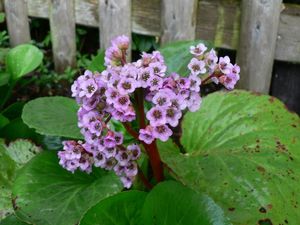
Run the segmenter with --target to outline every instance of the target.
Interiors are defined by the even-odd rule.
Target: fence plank
[[[212,41],[216,47],[220,47],[230,49],[237,49],[239,40],[240,16],[240,0],[199,0],[197,16],[196,31],[196,38]],[[286,61],[300,62],[299,34],[300,14],[300,6],[293,4],[285,4],[286,8],[281,14],[279,28],[279,36],[276,49],[275,59]],[[160,4],[161,0],[132,0],[132,32],[148,35],[160,36],[161,26],[161,11]],[[98,8],[98,0],[75,0],[76,18],[76,23],[87,26],[95,27],[99,27]],[[28,15],[35,17],[48,18],[48,0],[27,0],[28,4]],[[286,49],[286,46],[294,46],[291,51]]]
[[[238,55],[237,59],[239,64],[241,67],[241,79],[239,83],[240,87],[247,89],[264,93],[268,93],[269,91],[271,79],[273,63],[275,52],[277,34],[282,0],[242,0],[242,12],[241,29],[240,42],[238,50]]]
[[[277,39],[275,57],[278,60],[296,62],[300,62],[300,9],[300,5],[295,5],[285,4],[285,8],[280,17],[280,21]]]
[[[56,71],[62,73],[68,67],[74,67],[76,64],[76,40],[75,31],[74,0],[63,1],[59,0],[51,0],[50,7],[50,21],[51,37],[53,53],[55,68]]]
[[[196,20],[197,6],[198,0],[162,0],[161,5],[162,9],[161,16],[161,42],[164,43],[177,40],[191,40],[195,39],[196,25]]]
[[[12,46],[16,46],[16,45],[29,42],[31,40],[30,35],[29,25],[27,13],[27,6],[25,0],[5,0],[5,11],[8,30],[9,35],[10,39],[10,45]]]
[[[107,48],[110,44],[111,39],[119,35],[124,34],[131,38],[131,0],[121,0],[123,1],[115,0],[99,0],[99,14],[100,22],[99,20],[100,40],[100,48]]]
[[[139,34],[158,36],[160,36],[161,24],[161,8],[160,6],[161,0],[132,0],[132,31]]]

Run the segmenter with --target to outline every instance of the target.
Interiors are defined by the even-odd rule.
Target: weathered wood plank
[[[132,0],[132,31],[139,34],[149,35],[156,36],[160,36],[161,26],[161,0]]]
[[[240,20],[240,0],[199,0],[198,7],[196,29],[196,38],[212,41],[216,47],[221,47],[231,49],[237,49],[238,43]],[[300,62],[299,33],[298,31],[300,22],[300,9],[299,5],[291,4],[285,4],[287,7],[281,14],[279,26],[279,32],[276,50],[275,59],[286,61]],[[161,26],[161,0],[132,0],[132,31],[136,33],[156,36],[160,36]],[[75,5],[76,23],[87,26],[98,27],[98,0],[75,0]],[[27,0],[28,4],[28,15],[35,17],[48,18],[49,5],[47,0]],[[286,46],[293,46],[291,50],[287,50]]]
[[[240,24],[240,0],[211,0],[209,1],[205,0],[201,0],[199,3],[197,17],[196,38],[204,40],[209,40],[213,42],[215,46],[231,49],[236,49],[238,45],[238,41]]]
[[[279,21],[282,0],[243,0],[242,5],[241,32],[237,58],[238,63],[241,68],[241,79],[238,87],[264,93],[269,93],[274,58]]]
[[[182,40],[191,40],[195,39],[196,25],[196,17],[198,1],[196,0],[162,0],[161,5],[162,10],[161,13],[161,44],[166,43],[171,41]]]
[[[75,12],[76,22],[79,24],[87,26],[91,26],[98,27],[99,16],[98,11],[98,0],[75,0]]]
[[[49,0],[27,0],[28,15],[33,17],[44,18],[49,18],[50,2]]]
[[[293,5],[285,4],[285,8],[280,17],[280,21],[277,39],[275,57],[278,60],[296,62],[300,62],[300,5]]]
[[[63,1],[59,0],[51,0],[50,5],[50,21],[51,37],[55,69],[58,72],[64,72],[67,67],[74,67],[76,64],[76,46],[75,25],[74,0]]]
[[[116,0],[99,0],[99,14],[100,22],[99,20],[100,40],[100,48],[106,48],[110,45],[111,39],[119,35],[124,34],[131,38],[131,0],[124,0],[120,1]]]
[[[30,35],[29,25],[27,13],[27,6],[25,0],[5,0],[5,11],[8,30],[9,35],[10,39],[10,44],[12,47],[17,45],[20,44],[29,42],[31,40]]]

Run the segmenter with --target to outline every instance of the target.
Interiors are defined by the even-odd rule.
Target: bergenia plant
[[[77,169],[90,173],[93,166],[114,171],[120,178],[125,188],[130,188],[138,173],[147,187],[151,187],[150,183],[139,168],[137,161],[141,155],[141,151],[148,155],[154,176],[158,183],[164,179],[162,165],[156,143],[157,139],[164,142],[169,139],[180,125],[180,121],[186,111],[198,111],[201,107],[201,97],[200,92],[201,86],[209,82],[220,83],[228,90],[232,90],[239,79],[240,66],[231,64],[229,57],[217,57],[215,50],[209,49],[202,43],[189,47],[192,58],[187,66],[190,72],[187,77],[183,77],[176,73],[168,73],[164,58],[159,51],[155,51],[150,54],[144,52],[139,60],[131,63],[126,61],[126,52],[130,43],[129,38],[125,36],[119,36],[112,40],[111,45],[105,52],[105,61],[106,69],[100,73],[93,73],[87,70],[72,85],[72,95],[80,106],[78,113],[78,124],[84,137],[84,141],[67,140],[63,142],[63,150],[58,152],[60,165],[72,173]],[[135,142],[126,145],[123,141],[124,137],[123,133],[115,131],[110,124],[111,119],[121,122],[131,136],[135,138]],[[131,124],[135,119],[139,125],[138,130]]]

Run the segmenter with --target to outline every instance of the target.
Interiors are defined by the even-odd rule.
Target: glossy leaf
[[[186,154],[180,154],[178,149],[171,142],[159,144],[163,160],[172,170],[176,178],[191,188],[199,192],[204,192],[214,199],[224,210],[231,219],[232,223],[237,225],[248,224],[295,224],[299,223],[300,181],[300,121],[298,116],[289,112],[282,103],[272,97],[263,95],[259,96],[255,94],[243,91],[236,91],[229,93],[222,92],[212,94],[205,98],[200,110],[195,113],[187,113],[183,121],[182,144],[187,152]]]
[[[134,225],[143,224],[140,217],[141,215],[141,210],[143,206],[147,193],[139,191],[126,191],[105,199],[101,201],[89,210],[84,216],[79,225],[129,225],[127,224]]]
[[[24,107],[22,117],[23,121],[30,127],[36,129],[37,132],[41,134],[53,136],[60,136],[78,139],[83,138],[77,125],[77,111],[79,107],[74,100],[69,98],[56,96],[57,97],[44,97],[35,99],[27,103]]]
[[[23,44],[17,46],[10,50],[6,58],[6,62],[7,70],[11,75],[12,80],[16,80],[32,71],[38,67],[41,63],[43,58],[43,53],[36,47],[30,44]]]
[[[209,43],[204,41],[198,40],[194,40],[196,41],[179,41],[164,45],[159,50],[162,54],[164,56],[165,62],[168,68],[168,73],[175,72],[183,76],[187,76],[189,73],[189,69],[188,71],[187,66],[192,58],[192,54],[189,51],[190,46],[199,44],[200,43],[204,43],[209,49],[213,46]]]
[[[13,190],[13,197],[15,200],[16,214],[21,219],[37,225],[73,225],[79,222],[82,215],[91,207],[103,199],[120,191],[122,188],[118,177],[111,173],[106,172],[99,169],[94,169],[94,172],[90,174],[79,172],[73,174],[62,168],[58,163],[58,158],[55,152],[45,151],[34,158],[21,169],[14,183]]]
[[[143,209],[142,220],[140,224],[149,225],[155,224],[158,225],[170,225],[168,224],[177,225],[217,225],[223,225],[230,224],[229,220],[224,215],[222,209],[215,204],[208,196],[201,195],[177,182],[173,181],[167,181],[157,185],[149,194],[146,199]]]

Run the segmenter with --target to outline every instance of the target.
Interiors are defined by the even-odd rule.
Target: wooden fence
[[[300,62],[300,5],[282,4],[282,0],[0,0],[0,11],[5,9],[8,29],[12,46],[29,41],[30,37],[28,16],[44,18],[49,18],[54,59],[56,70],[61,72],[68,66],[74,66],[76,62],[75,24],[93,27],[98,27],[100,32],[100,44],[101,48],[107,47],[111,38],[120,34],[131,35],[131,32],[147,35],[159,36],[162,44],[176,40],[185,40],[202,39],[212,41],[218,47],[237,50],[237,60],[241,67],[241,78],[240,87],[265,93],[269,92],[273,63],[274,59],[283,61]]]

